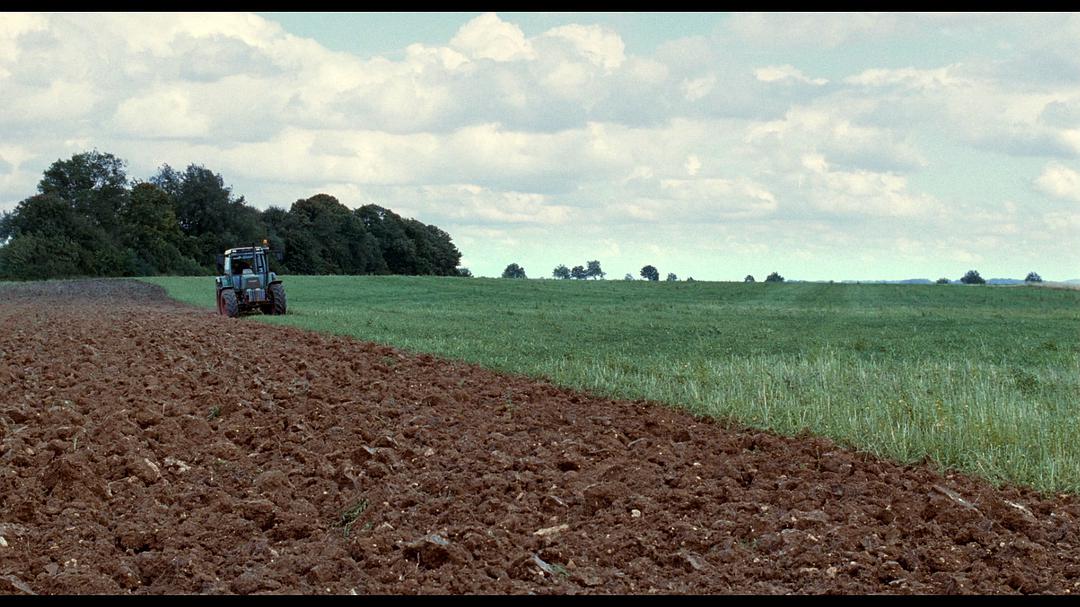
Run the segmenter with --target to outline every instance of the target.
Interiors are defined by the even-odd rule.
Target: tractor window
[[[251,261],[243,259],[238,259],[234,258],[232,261],[232,272],[234,275],[238,275],[242,274],[245,269],[251,269]]]

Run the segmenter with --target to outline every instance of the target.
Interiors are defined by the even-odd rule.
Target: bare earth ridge
[[[0,593],[966,593],[1067,593],[1080,590],[1079,508],[1075,497],[1045,497],[1025,489],[996,489],[986,481],[934,472],[930,466],[900,466],[811,437],[785,438],[701,419],[653,403],[606,400],[537,381],[349,339],[231,319],[169,301],[158,287],[130,281],[81,281],[0,286]]]

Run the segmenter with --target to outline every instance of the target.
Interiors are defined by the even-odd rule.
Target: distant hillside
[[[933,280],[922,278],[911,278],[913,279],[893,280],[844,280],[839,282],[846,284],[934,284]]]

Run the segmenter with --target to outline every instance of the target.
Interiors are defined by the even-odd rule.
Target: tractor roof
[[[254,252],[264,252],[268,250],[268,247],[262,246],[257,246],[255,247],[239,247],[226,250],[225,253],[226,256],[231,256],[239,254],[250,254]]]

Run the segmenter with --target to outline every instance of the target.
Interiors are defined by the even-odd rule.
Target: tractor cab
[[[267,255],[271,250],[264,240],[264,246],[239,247],[226,250],[224,255],[219,255],[217,262],[219,275],[216,279],[217,298],[219,313],[232,317],[238,316],[242,312],[247,312],[259,309],[265,314],[285,314],[286,308],[284,288],[276,274],[270,270]]]

